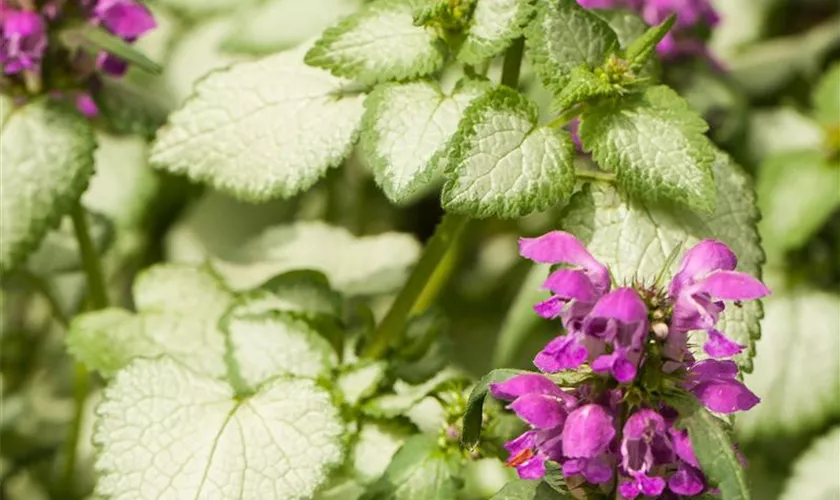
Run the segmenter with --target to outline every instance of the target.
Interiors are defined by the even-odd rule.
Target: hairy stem
[[[79,202],[73,208],[70,213],[79,247],[80,254],[87,281],[89,304],[92,310],[108,307],[109,303],[104,276],[100,260],[90,234],[90,230],[84,210]],[[77,362],[74,372],[74,414],[71,422],[67,444],[63,483],[66,492],[71,495],[74,491],[76,456],[83,416],[84,404],[86,400],[90,384],[90,375],[83,364]]]
[[[500,84],[516,89],[518,85],[521,65],[524,48],[524,38],[520,37],[509,47],[504,57],[502,74]]]
[[[386,351],[390,345],[399,341],[404,332],[405,323],[412,309],[449,248],[460,235],[468,220],[467,216],[448,213],[437,227],[431,239],[421,255],[417,264],[383,320],[371,338],[363,353],[364,357],[375,358],[381,357]]]

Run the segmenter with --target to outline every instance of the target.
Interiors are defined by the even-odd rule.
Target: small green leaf
[[[785,289],[773,286],[773,294],[764,301],[765,318],[762,324],[763,335],[759,347],[760,355],[755,358],[754,371],[744,377],[745,384],[761,398],[761,403],[750,411],[738,415],[736,425],[739,435],[747,439],[765,437],[774,438],[780,435],[800,435],[808,431],[821,428],[825,424],[840,415],[840,377],[835,376],[840,370],[840,296],[806,288]]]
[[[763,216],[759,226],[766,246],[778,252],[799,248],[807,242],[823,225],[840,206],[840,162],[827,160],[822,152],[808,149],[781,153],[765,159],[760,168],[757,185],[757,194]]]
[[[580,137],[586,151],[591,151],[595,159],[602,168],[615,171],[620,185],[635,196],[647,201],[670,200],[682,203],[696,210],[711,213],[715,206],[715,187],[712,169],[715,158],[715,148],[704,134],[708,127],[701,117],[689,109],[688,104],[670,88],[663,86],[649,87],[642,93],[617,100],[607,100],[591,107],[581,116]]]
[[[300,51],[290,51],[267,57],[257,61],[242,63],[212,74],[197,84],[194,94],[181,109],[172,114],[167,125],[160,130],[152,149],[151,163],[172,173],[188,175],[192,180],[204,182],[223,192],[248,201],[263,201],[277,197],[289,197],[312,186],[329,168],[338,164],[348,155],[357,134],[363,110],[363,95],[342,95],[343,82],[323,71],[306,66],[300,62]]]
[[[432,29],[414,25],[414,11],[423,5],[423,0],[376,0],[364,6],[361,11],[346,18],[333,27],[329,28],[306,55],[305,60],[307,64],[330,70],[336,76],[354,79],[364,84],[372,84],[393,80],[405,80],[430,74],[442,68],[445,61],[446,47]]]
[[[461,460],[457,455],[449,454],[439,448],[435,437],[421,434],[410,437],[396,453],[381,478],[370,487],[360,500],[456,500],[460,482]]]
[[[393,418],[405,414],[428,395],[454,380],[462,378],[459,373],[451,369],[444,369],[424,383],[413,385],[398,380],[394,385],[394,393],[381,395],[366,402],[361,411],[370,416],[378,418]]]
[[[375,180],[391,201],[398,203],[410,201],[430,187],[443,173],[446,146],[457,130],[464,111],[470,103],[490,86],[486,82],[465,80],[448,96],[443,94],[436,83],[420,81],[403,84],[389,84],[378,86],[367,99],[360,145],[367,162],[374,173]]]
[[[104,391],[103,402],[98,406],[93,442],[99,448],[95,467],[98,477],[95,495],[114,500],[176,498],[199,498],[209,500],[293,499],[303,500],[311,497],[317,487],[326,481],[329,470],[340,463],[343,454],[341,440],[344,430],[338,410],[332,402],[328,391],[305,379],[274,378],[259,387],[252,396],[237,398],[229,384],[195,372],[168,358],[151,360],[138,360],[119,372]],[[159,466],[163,458],[168,466]]]
[[[354,478],[362,484],[369,484],[379,479],[386,470],[394,455],[411,435],[415,432],[411,425],[395,420],[376,420],[363,422],[350,455],[352,463]]]
[[[317,0],[302,2],[298,0],[266,0],[246,5],[236,11],[229,34],[222,44],[224,50],[260,55],[268,54],[292,48],[319,34],[340,19],[357,11],[363,2],[359,0]]]
[[[656,51],[656,47],[662,39],[666,36],[673,26],[676,20],[676,15],[672,14],[664,21],[658,25],[650,28],[642,35],[629,45],[626,50],[625,56],[630,65],[631,69],[638,69],[642,68]]]
[[[490,58],[499,54],[517,38],[522,34],[523,28],[531,17],[535,0],[477,0],[472,16],[472,20],[465,34],[465,38],[458,52],[458,59],[466,64],[477,65]]]
[[[789,500],[812,499],[828,500],[840,498],[840,483],[837,479],[837,472],[840,468],[840,426],[835,426],[826,434],[818,438],[794,463],[792,476],[788,479],[780,496],[780,500]]]
[[[36,249],[50,228],[57,226],[61,219],[79,199],[94,171],[95,138],[87,120],[72,110],[45,100],[37,100],[21,108],[12,110],[9,102],[3,104],[4,119],[0,125],[0,155],[3,165],[0,171],[0,189],[3,193],[0,199],[0,273],[7,273],[23,263],[30,252]]]
[[[576,104],[590,99],[608,97],[618,95],[624,91],[621,87],[614,85],[603,79],[585,66],[571,69],[569,82],[559,94],[554,102],[554,107],[560,112],[564,111]]]
[[[652,279],[659,274],[672,248],[681,242],[686,250],[703,238],[713,238],[728,244],[738,257],[738,269],[760,278],[764,257],[756,227],[759,216],[750,180],[726,155],[720,152],[714,166],[714,175],[717,188],[717,205],[712,215],[701,215],[675,204],[642,202],[620,194],[614,187],[601,183],[592,183],[573,197],[562,220],[563,228],[573,233],[585,243],[589,251],[600,261],[608,264],[618,284],[628,283],[636,277]],[[760,336],[761,304],[757,301],[748,301],[741,307],[727,307],[718,324],[718,328],[740,343],[751,347],[734,359],[746,370],[750,371],[755,342]],[[703,333],[693,332],[692,345],[703,345]],[[677,268],[675,263],[666,277],[670,279]]]
[[[449,146],[446,180],[442,195],[443,204],[446,209],[480,218],[492,216],[515,217],[546,209],[567,199],[571,195],[575,180],[573,168],[574,145],[566,132],[551,128],[537,125],[538,111],[536,105],[515,90],[503,86],[490,91],[473,102],[467,110],[456,134]]]
[[[722,500],[750,500],[750,494],[745,472],[738,459],[732,441],[723,426],[723,422],[701,406],[697,400],[690,396],[685,396],[675,403],[680,414],[679,424],[688,430],[692,447],[703,472],[712,485],[720,489]]]
[[[103,28],[95,25],[90,24],[77,32],[78,36],[87,43],[93,46],[97,49],[105,51],[129,62],[137,67],[153,74],[160,74],[162,71],[162,67],[147,57],[123,39],[110,33]]]
[[[559,492],[554,489],[544,481],[518,479],[508,483],[489,500],[570,500],[574,497]]]
[[[363,361],[344,369],[338,376],[336,383],[343,396],[345,403],[352,406],[357,406],[361,400],[374,394],[379,385],[384,379],[386,374],[387,364],[383,361]]]
[[[532,58],[536,70],[546,87],[556,93],[562,90],[568,82],[571,71],[575,68],[583,66],[593,69],[602,65],[609,54],[618,49],[618,40],[616,35],[605,21],[593,13],[579,6],[575,0],[537,1],[535,18],[525,30],[529,54]]]
[[[482,430],[483,414],[483,407],[485,399],[489,391],[489,384],[503,381],[519,374],[528,373],[522,370],[504,369],[495,369],[488,373],[479,380],[474,387],[467,401],[467,407],[463,419],[463,426],[461,438],[461,443],[464,448],[469,449],[473,449],[479,444]]]
[[[812,95],[813,114],[817,121],[825,127],[833,127],[840,130],[840,63],[836,63],[829,68],[816,85]]]

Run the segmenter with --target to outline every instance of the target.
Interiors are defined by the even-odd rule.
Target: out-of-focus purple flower
[[[149,10],[143,5],[133,0],[99,0],[94,9],[94,16],[109,31],[127,41],[133,41],[156,26],[154,18]]]
[[[759,398],[747,388],[744,384],[737,380],[738,368],[734,362],[708,359],[694,364],[689,369],[685,387],[699,399],[706,407],[715,412],[727,414],[739,411],[745,411],[750,409],[760,402]]]
[[[89,119],[96,118],[99,114],[99,109],[91,96],[87,93],[79,93],[76,98],[75,102],[77,110],[84,116]]]
[[[0,63],[5,74],[14,74],[24,70],[37,68],[40,64],[47,46],[46,27],[44,21],[40,15],[30,11],[14,10],[4,5],[0,10],[2,17],[0,21]]]

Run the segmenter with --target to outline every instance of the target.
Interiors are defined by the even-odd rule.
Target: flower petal
[[[696,468],[700,468],[699,463],[693,451],[689,436],[687,431],[672,428],[670,431],[671,439],[673,448],[679,458],[692,466]]]
[[[697,470],[684,464],[680,464],[676,472],[668,479],[668,486],[670,490],[679,495],[688,496],[694,496],[700,494],[705,488],[705,483],[702,474]]]
[[[709,275],[694,285],[692,287],[713,297],[725,300],[754,300],[771,294],[769,288],[760,281],[749,274],[736,271],[718,271]]]
[[[519,238],[520,254],[524,257],[539,263],[551,264],[566,263],[578,266],[586,270],[591,277],[594,285],[602,292],[606,291],[610,285],[609,271],[591,255],[577,238],[569,233],[561,231],[553,231],[536,238]]]
[[[577,336],[571,335],[564,335],[556,338],[547,344],[545,348],[538,353],[534,359],[534,365],[542,371],[549,373],[554,373],[564,370],[577,368],[588,359],[588,351],[585,346],[579,342]]]
[[[508,407],[512,410],[522,419],[529,424],[540,429],[545,429],[563,425],[567,415],[565,406],[558,398],[544,394],[526,394],[513,401]]]
[[[645,304],[634,289],[626,287],[615,290],[600,298],[591,312],[592,316],[596,317],[616,319],[625,323],[634,323],[644,321],[647,319],[648,312]]]
[[[647,497],[658,498],[664,491],[666,484],[665,480],[660,477],[651,477],[643,475],[637,478],[637,479],[641,493]]]
[[[669,291],[672,297],[676,296],[684,285],[700,279],[714,271],[723,270],[734,270],[737,264],[737,257],[727,245],[715,240],[707,239],[699,242],[685,253],[679,270],[672,280]]]
[[[534,448],[537,435],[537,431],[530,430],[523,433],[519,436],[505,443],[504,448],[513,456],[518,455],[527,450]]]
[[[616,434],[612,417],[603,406],[595,404],[587,404],[576,409],[567,417],[563,430],[563,452],[565,456],[575,458],[590,458],[598,456],[605,451]]]
[[[619,355],[615,360],[611,368],[611,373],[616,380],[621,383],[628,383],[635,379],[637,372],[636,365],[633,363],[623,355]]]
[[[609,482],[612,478],[612,468],[608,462],[601,456],[586,461],[582,470],[582,474],[587,481],[592,484],[601,484]]]
[[[738,366],[732,360],[722,360],[706,359],[692,365],[689,370],[690,378],[691,382],[701,382],[709,380],[734,380],[738,374]]]
[[[640,493],[638,483],[633,479],[622,482],[619,486],[619,492],[623,498],[630,500],[637,498]]]
[[[538,454],[516,466],[517,473],[521,479],[532,480],[540,479],[545,475],[546,471],[545,465],[546,457]]]
[[[745,411],[750,409],[760,402],[760,399],[743,384],[736,380],[709,380],[698,384],[689,390],[706,406],[706,407],[715,412],[726,414],[732,413],[738,411]]]
[[[543,284],[543,288],[549,290],[561,298],[568,300],[573,299],[585,302],[594,302],[597,298],[596,290],[586,273],[580,270],[572,269],[562,269],[552,272]]]
[[[704,351],[710,356],[716,358],[727,358],[738,354],[743,351],[746,347],[731,340],[720,332],[714,329],[707,330],[708,338],[704,346]]]
[[[561,315],[565,302],[558,297],[552,297],[544,301],[538,303],[534,305],[534,311],[541,317],[547,319],[553,319]]]
[[[491,383],[489,387],[491,393],[496,399],[513,400],[523,395],[532,393],[541,394],[559,395],[563,392],[556,384],[546,377],[542,375],[534,373],[526,373],[514,376],[502,382],[495,383]]]

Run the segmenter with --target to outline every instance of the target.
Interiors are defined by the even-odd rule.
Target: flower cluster
[[[623,8],[639,13],[648,25],[656,25],[663,22],[672,14],[677,14],[676,22],[671,31],[657,46],[657,50],[661,56],[668,58],[697,54],[706,55],[707,51],[700,35],[719,22],[719,18],[709,0],[578,0],[579,4],[585,8],[600,9],[608,9]]]
[[[136,0],[83,0],[67,3],[62,0],[46,1],[40,9],[34,9],[31,2],[0,0],[0,63],[6,76],[2,86],[7,87],[16,81],[8,78],[20,77],[17,81],[25,85],[30,93],[39,93],[42,89],[40,83],[45,59],[53,56],[57,59],[47,64],[52,73],[69,67],[69,75],[59,80],[71,80],[81,87],[92,78],[95,70],[114,76],[121,76],[126,72],[128,65],[126,61],[106,51],[90,54],[83,52],[77,47],[65,47],[61,45],[61,37],[52,37],[51,32],[69,28],[77,28],[79,24],[100,26],[111,34],[131,43],[156,26],[154,18],[148,9]],[[77,106],[85,115],[96,115],[96,107],[83,88],[77,99]],[[65,85],[50,86],[50,90],[66,93]],[[57,47],[51,46],[54,39]]]
[[[556,231],[539,237],[520,239],[520,254],[538,263],[566,265],[551,273],[543,285],[552,295],[534,308],[542,318],[560,318],[566,333],[550,341],[533,362],[543,373],[522,374],[489,387],[494,397],[511,402],[509,406],[531,429],[505,445],[510,454],[508,464],[517,468],[521,478],[536,479],[546,474],[546,461],[558,462],[565,477],[604,487],[616,484],[623,498],[657,497],[668,491],[679,496],[695,496],[708,488],[685,431],[676,427],[678,413],[668,405],[664,394],[674,390],[692,394],[711,411],[725,414],[751,409],[760,400],[738,380],[738,366],[728,358],[745,348],[714,328],[725,306],[723,301],[754,300],[770,293],[766,286],[748,274],[735,271],[737,261],[733,252],[721,242],[705,239],[686,252],[678,271],[666,290],[640,282],[614,289],[609,270],[595,259],[572,234]],[[568,370],[588,374],[583,383],[572,389],[561,389],[549,375]],[[709,358],[697,362],[689,347],[689,333],[700,330],[707,333],[704,349]]]

